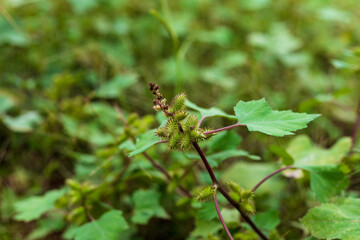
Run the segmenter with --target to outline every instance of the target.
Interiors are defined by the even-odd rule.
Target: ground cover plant
[[[359,0],[315,0],[294,1],[286,0],[171,1],[125,0],[1,0],[0,8],[0,239],[111,239],[305,239],[359,239],[360,232],[359,221],[360,100],[359,63],[360,59]]]

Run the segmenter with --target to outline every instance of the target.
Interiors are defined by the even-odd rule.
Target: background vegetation
[[[1,0],[0,8],[0,239],[92,239],[80,234],[78,228],[93,219],[105,218],[104,222],[125,222],[112,232],[121,232],[122,239],[226,239],[212,205],[201,204],[179,194],[176,190],[180,181],[192,193],[210,181],[200,161],[194,159],[193,153],[168,152],[165,145],[158,145],[147,152],[173,176],[170,182],[143,156],[127,157],[132,147],[130,140],[150,129],[158,127],[161,117],[153,112],[152,96],[147,86],[150,81],[158,83],[164,96],[169,99],[179,92],[186,92],[188,99],[199,106],[206,108],[215,106],[231,114],[233,106],[240,100],[247,101],[264,97],[273,109],[290,109],[297,112],[318,113],[322,115],[305,130],[299,131],[300,137],[277,138],[239,128],[203,146],[209,154],[228,149],[246,150],[254,158],[234,157],[217,160],[216,173],[222,179],[231,179],[246,187],[252,187],[262,178],[280,166],[277,145],[292,152],[294,146],[302,146],[309,153],[327,159],[335,154],[328,148],[340,141],[348,141],[352,144],[335,151],[344,173],[351,173],[345,195],[359,196],[359,163],[360,141],[355,136],[354,126],[360,94],[359,70],[360,50],[360,2],[356,0],[238,0],[218,1],[204,0],[160,1],[138,0]],[[256,198],[258,223],[269,231],[276,229],[286,239],[299,239],[308,237],[309,233],[299,220],[309,209],[319,204],[310,188],[310,176],[306,173],[297,179],[280,176],[262,186]],[[256,239],[253,234],[221,198],[224,217],[232,231],[241,239]],[[206,125],[216,128],[233,124],[231,120],[215,118],[204,121]],[[31,196],[43,194],[47,197],[37,198]],[[114,239],[113,235],[103,239]],[[56,210],[46,212],[55,206]]]

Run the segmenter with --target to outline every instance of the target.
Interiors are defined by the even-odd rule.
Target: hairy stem
[[[225,221],[224,221],[220,211],[217,199],[216,192],[217,191],[214,191],[213,198],[213,199],[217,213],[222,224],[228,236],[231,240],[233,240],[233,238],[231,234],[226,225]]]
[[[353,130],[352,135],[352,142],[351,149],[352,151],[354,147],[357,139],[357,134],[360,123],[360,100],[359,98],[358,104],[356,110],[356,117]]]
[[[241,210],[240,206],[227,192],[219,183],[214,174],[212,169],[207,160],[204,154],[198,144],[199,143],[193,142],[193,145],[201,158],[212,180],[213,184],[218,186],[218,189],[222,194],[228,201],[229,203],[239,211],[242,217],[251,227],[260,237],[261,239],[266,240],[268,239],[264,234],[247,215],[244,211]]]
[[[270,178],[278,173],[279,173],[287,169],[294,168],[294,166],[290,165],[292,166],[287,166],[279,169],[273,172],[260,181],[252,190],[254,192],[256,191],[259,186],[260,186],[266,181]]]
[[[233,128],[241,126],[247,126],[243,124],[234,124],[226,127],[225,127],[217,129],[210,131],[202,133],[205,134],[210,134],[218,132],[227,130]]]

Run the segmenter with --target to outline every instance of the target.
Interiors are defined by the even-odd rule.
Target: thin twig
[[[278,173],[279,173],[287,169],[294,168],[294,166],[290,165],[292,166],[287,166],[279,169],[273,172],[260,181],[252,190],[254,192],[256,191],[259,186],[260,186],[266,181],[270,178]]]
[[[170,181],[172,180],[172,178],[168,172],[160,165],[155,161],[145,152],[141,153],[149,160],[154,167],[164,174],[167,180]],[[178,187],[184,195],[190,198],[192,197],[192,195],[183,185],[179,184]]]
[[[225,127],[221,128],[206,132],[203,133],[205,134],[210,134],[226,130],[237,127],[242,126],[247,126],[243,124],[235,124]]]
[[[225,221],[224,221],[220,211],[217,199],[216,192],[217,191],[214,191],[213,198],[213,199],[217,213],[222,224],[228,236],[231,240],[233,240],[233,238],[231,234],[226,225]]]
[[[360,123],[360,100],[359,98],[358,104],[356,110],[356,117],[353,129],[352,136],[352,140],[351,151],[352,151],[355,145],[357,138],[357,134]]]
[[[240,206],[227,192],[219,183],[214,174],[212,169],[209,164],[204,154],[199,146],[196,142],[193,142],[193,145],[197,151],[201,158],[212,180],[213,184],[218,186],[218,189],[222,194],[228,201],[229,203],[239,211],[242,217],[251,227],[260,237],[260,238],[264,240],[268,240],[268,239],[264,234],[247,215],[243,210],[241,210]]]
[[[167,180],[171,180],[171,177],[169,173],[160,165],[149,156],[148,153],[144,152],[141,154],[146,157],[151,163],[154,167],[164,174],[167,179]]]

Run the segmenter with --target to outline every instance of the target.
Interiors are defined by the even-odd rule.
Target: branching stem
[[[260,237],[260,238],[264,240],[268,240],[268,239],[264,234],[255,224],[247,215],[244,211],[241,210],[240,206],[227,192],[219,183],[214,174],[212,169],[207,160],[204,154],[198,144],[199,143],[194,142],[192,143],[202,160],[210,176],[213,183],[213,185],[217,185],[218,187],[217,188],[233,207],[235,207],[240,213],[242,217],[251,227]]]

